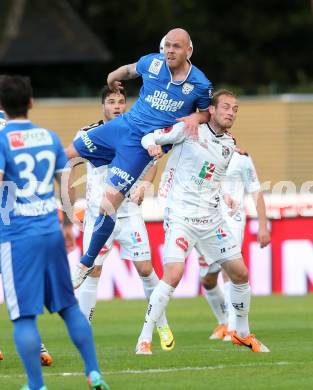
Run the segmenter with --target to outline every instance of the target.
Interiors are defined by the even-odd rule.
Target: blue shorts
[[[81,134],[81,136],[73,141],[74,146],[80,156],[86,159],[96,167],[104,165],[110,165],[107,183],[112,186],[125,195],[127,194],[132,186],[144,171],[152,159],[146,150],[141,146],[141,134],[134,131],[131,125],[124,116],[121,115],[113,120]]]
[[[8,242],[2,243],[0,247],[1,251],[1,262],[2,274],[5,298],[11,320],[15,320],[21,317],[30,316],[35,316],[43,313],[44,304],[50,312],[57,312],[70,306],[77,303],[73,290],[67,256],[64,245],[63,235],[61,231],[57,231],[46,235],[32,236]]]

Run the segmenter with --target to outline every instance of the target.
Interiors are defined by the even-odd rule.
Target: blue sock
[[[83,314],[80,310],[78,304],[74,304],[74,305],[60,311],[59,313],[65,322],[67,327],[68,332],[73,342],[79,351],[84,361],[85,365],[85,371],[87,376],[91,371],[96,371],[100,372],[97,360],[94,343],[91,327],[87,320]]]
[[[27,375],[29,389],[37,390],[44,386],[41,367],[40,354],[41,339],[37,328],[36,317],[32,316],[27,317],[22,317],[13,321],[14,327],[14,338],[17,350],[23,362]]]
[[[85,254],[81,258],[80,262],[86,266],[90,268],[93,264],[101,249],[108,239],[113,231],[115,224],[116,215],[107,216],[109,215],[100,214],[97,218],[95,222],[93,231],[90,243],[88,249]]]

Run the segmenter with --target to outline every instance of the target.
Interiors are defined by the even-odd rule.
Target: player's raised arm
[[[156,130],[152,133],[148,134],[142,138],[141,143],[144,148],[147,149],[149,145],[161,145],[176,144],[182,142],[186,137],[184,130],[184,123],[178,123],[173,126],[166,128]]]
[[[136,70],[136,64],[138,63],[134,63],[126,65],[125,65],[118,68],[109,74],[107,78],[107,84],[111,91],[118,93],[120,90],[124,90],[122,85],[121,80],[126,80],[133,79],[139,77],[139,75]]]

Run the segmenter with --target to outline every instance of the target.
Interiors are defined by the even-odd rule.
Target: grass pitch
[[[226,342],[208,340],[209,333],[215,325],[214,319],[204,298],[171,300],[168,310],[168,317],[176,339],[176,348],[171,352],[163,352],[160,348],[157,333],[154,338],[153,356],[135,356],[134,349],[142,324],[146,307],[146,301],[128,301],[116,300],[108,302],[100,302],[97,306],[93,326],[98,356],[107,381],[112,390],[135,389],[161,390],[186,389],[211,389],[254,390],[265,389],[304,390],[313,388],[313,296],[309,295],[304,297],[286,297],[282,296],[260,297],[252,298],[250,321],[251,331],[271,349],[272,353],[256,354],[243,347],[238,347]],[[83,366],[75,349],[70,342],[63,324],[58,316],[45,314],[39,318],[39,325],[44,343],[55,358],[53,366],[44,368],[45,381],[49,390],[88,389],[83,373]],[[5,354],[5,360],[0,363],[0,390],[20,389],[21,384],[26,382],[24,373],[12,340],[12,327],[8,319],[5,307],[1,304],[0,313],[0,345]]]

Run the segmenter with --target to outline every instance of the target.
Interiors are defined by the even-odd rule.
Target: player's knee
[[[147,261],[149,260],[146,261],[138,262],[137,261],[135,265],[137,269],[138,273],[140,277],[148,277],[152,273],[153,269],[151,261]]]
[[[184,263],[169,263],[164,265],[164,274],[162,280],[173,287],[176,288],[182,277],[184,272]]]
[[[217,283],[218,273],[208,273],[208,274],[201,278],[201,282],[206,290],[210,290],[216,287],[217,285]]]
[[[244,265],[241,267],[233,273],[231,279],[233,283],[238,284],[243,284],[248,282],[249,280],[249,276],[247,267]]]
[[[102,269],[102,266],[98,266],[96,265],[93,270],[89,275],[91,277],[95,278],[100,277]]]

